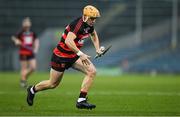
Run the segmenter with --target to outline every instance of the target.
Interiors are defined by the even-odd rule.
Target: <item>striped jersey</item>
[[[21,55],[32,55],[33,54],[33,50],[34,46],[33,48],[34,43],[37,38],[36,33],[32,31],[24,31],[23,29],[14,36],[21,41],[22,45],[20,46],[19,53]]]
[[[83,46],[84,42],[84,39],[88,37],[89,37],[89,36],[92,32],[93,34],[94,28],[93,26],[89,26],[85,21],[84,23],[82,17],[81,17],[79,18],[78,18],[72,22],[68,25],[66,26],[65,30],[62,35],[61,39],[56,48],[53,50],[54,54],[55,54],[63,58],[72,58],[77,57],[77,54],[72,51],[65,43],[66,37],[67,39],[67,35],[69,32],[73,32],[76,36],[76,40],[75,38],[74,41],[78,49],[79,47],[79,49]]]

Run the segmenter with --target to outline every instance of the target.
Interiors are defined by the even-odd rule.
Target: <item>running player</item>
[[[89,6],[84,7],[82,17],[77,18],[66,27],[61,39],[56,48],[54,49],[51,61],[50,79],[48,80],[43,81],[35,85],[28,88],[27,91],[27,102],[30,106],[33,105],[33,100],[36,93],[43,90],[50,89],[54,88],[58,86],[63,76],[65,70],[71,67],[85,74],[85,77],[82,83],[82,84],[79,97],[76,104],[76,107],[82,109],[91,109],[96,107],[96,105],[88,103],[86,97],[96,75],[96,69],[92,62],[89,60],[90,56],[89,56],[81,51],[80,50],[80,49],[83,45],[84,39],[90,36],[95,47],[97,53],[100,54],[102,53],[99,47],[99,41],[98,36],[93,26],[97,18],[101,16],[97,8],[93,7],[95,6],[87,5]]]
[[[22,27],[21,31],[14,36],[12,36],[12,40],[14,41],[15,45],[19,46],[19,56],[21,67],[21,78],[20,83],[21,87],[26,88],[27,88],[27,81],[28,77],[36,68],[36,62],[35,55],[38,51],[39,45],[39,40],[37,38],[36,34],[30,30],[31,26],[31,22],[30,18],[26,17],[22,22]]]

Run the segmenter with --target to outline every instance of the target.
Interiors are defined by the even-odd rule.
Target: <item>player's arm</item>
[[[76,35],[72,32],[69,32],[65,41],[65,43],[73,52],[78,53],[80,51],[76,46],[75,41],[74,43],[74,39],[76,39]]]
[[[91,39],[96,50],[96,53],[100,54],[101,53],[102,53],[100,49],[99,39],[97,33],[95,29],[94,30],[91,34],[90,37],[91,35]]]
[[[33,48],[34,53],[37,53],[39,48],[39,39],[37,37],[34,42],[34,50]]]
[[[23,44],[21,42],[20,39],[16,38],[18,37],[12,36],[11,39],[14,43],[16,46],[19,46]]]
[[[73,32],[69,32],[65,41],[65,44],[74,52],[79,56],[82,61],[83,64],[87,65],[91,64],[90,63],[88,58],[91,57],[87,55],[80,51],[77,47],[74,41],[75,38],[76,40],[76,36]]]

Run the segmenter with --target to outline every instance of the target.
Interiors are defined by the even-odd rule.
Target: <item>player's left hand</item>
[[[80,57],[81,61],[82,61],[83,65],[90,65],[90,61],[89,60],[90,56],[83,53]]]
[[[35,48],[33,51],[34,54],[37,54],[38,52],[37,48],[36,50]]]
[[[102,53],[104,52],[105,48],[106,47],[102,46],[97,50],[96,49],[97,56],[98,54],[101,58]]]
[[[22,45],[21,41],[17,39],[15,38],[17,37],[12,36],[11,39],[14,43],[16,46]]]

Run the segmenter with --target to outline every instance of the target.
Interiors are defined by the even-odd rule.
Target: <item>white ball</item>
[[[100,48],[101,51],[104,51],[105,49],[104,45],[103,47],[102,45]]]

